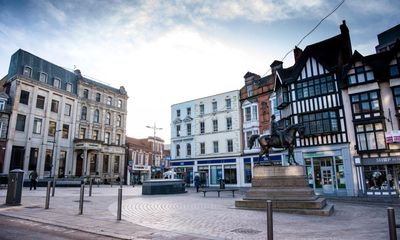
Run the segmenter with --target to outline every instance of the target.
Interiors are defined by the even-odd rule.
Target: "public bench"
[[[235,191],[237,191],[240,189],[223,189],[212,188],[208,189],[202,189],[199,191],[203,192],[205,198],[207,192],[216,192],[218,193],[218,197],[220,197],[220,192],[230,192],[228,191],[232,192],[232,197],[235,197]]]

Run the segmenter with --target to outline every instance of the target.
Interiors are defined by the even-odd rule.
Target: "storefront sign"
[[[400,156],[396,157],[386,157],[370,158],[366,158],[362,159],[363,166],[364,165],[378,165],[395,164],[400,164]]]
[[[390,131],[385,133],[386,135],[386,143],[392,144],[393,143],[400,143],[400,131],[398,130],[392,130],[394,131]]]
[[[322,157],[328,157],[335,156],[335,152],[331,151],[324,151],[322,152],[315,152],[307,153],[303,153],[303,158],[307,158]]]

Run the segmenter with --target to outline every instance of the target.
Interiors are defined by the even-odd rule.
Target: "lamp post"
[[[153,134],[154,132],[153,138],[154,136],[153,140],[152,153],[153,157],[153,161],[152,165],[154,164],[155,166],[155,146],[156,136],[156,132],[157,130],[161,130],[164,128],[157,128],[156,124],[155,122],[153,126],[146,126],[146,128],[154,129],[153,130]]]
[[[56,154],[54,154],[55,148],[56,139],[57,133],[58,132],[62,131],[62,129],[58,129],[60,130],[55,130],[53,143],[52,158],[53,164],[52,162],[53,167],[52,165],[53,171],[53,181],[52,196],[54,197],[55,192],[56,178],[56,160],[55,158]],[[51,176],[50,177],[51,179]]]

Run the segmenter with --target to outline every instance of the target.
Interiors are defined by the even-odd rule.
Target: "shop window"
[[[222,178],[222,166],[220,165],[213,165],[211,166],[210,167],[210,184],[213,185],[219,184],[219,182]]]
[[[364,151],[382,149],[386,149],[385,137],[384,132],[384,127],[382,122],[375,122],[377,123],[359,124],[355,125],[356,130],[357,142],[357,147],[358,151]]]
[[[400,86],[396,86],[398,87],[394,87],[393,90],[393,94],[395,102],[395,106],[398,112],[399,112],[400,108]]]
[[[332,75],[324,75],[324,76],[303,81],[296,84],[296,90],[297,98],[298,100],[313,97],[324,95],[335,92],[336,91],[335,82],[335,81]]]
[[[224,180],[226,184],[237,184],[237,172],[236,165],[225,165],[224,168]]]
[[[385,166],[386,165],[377,165],[373,166],[364,166],[365,182],[367,191],[368,190],[388,190],[388,183],[386,175]],[[393,183],[391,183],[391,187],[393,187]]]
[[[339,189],[345,189],[346,187],[346,181],[344,168],[343,159],[341,156],[337,156],[335,157],[336,171],[336,177],[337,185]]]
[[[252,177],[252,170],[251,163],[245,163],[244,166],[244,182],[247,183],[251,183]]]

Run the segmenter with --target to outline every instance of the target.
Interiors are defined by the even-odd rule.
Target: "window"
[[[50,149],[46,149],[45,162],[44,171],[50,172],[52,169],[52,161],[53,151]]]
[[[39,149],[37,148],[31,148],[30,151],[30,156],[29,161],[28,170],[31,171],[35,170],[36,172],[37,164]]]
[[[52,136],[53,137],[55,136],[56,128],[56,122],[52,121],[49,121],[48,136]]]
[[[396,109],[400,109],[400,86],[396,86],[398,87],[394,87],[393,90],[394,100]]]
[[[121,134],[116,134],[116,145],[121,145]]]
[[[218,141],[213,141],[213,151],[214,153],[218,153],[219,149],[218,151]]]
[[[226,121],[227,130],[232,130],[232,118],[230,117],[228,117],[227,116]]]
[[[354,68],[355,74],[349,74],[348,77],[348,82],[350,85],[355,84],[363,83],[365,82],[374,80],[374,74],[372,70],[365,70],[365,66],[362,66]]]
[[[252,96],[253,95],[252,92],[252,85],[247,85],[247,93],[248,97]]]
[[[251,108],[250,107],[246,107],[245,110],[245,119],[246,123],[247,121],[251,121]]]
[[[16,126],[16,130],[19,131],[24,131],[25,127],[26,116],[24,115],[18,114],[17,117]]]
[[[34,134],[41,134],[42,120],[43,119],[38,118],[34,118],[33,131]]]
[[[229,139],[231,140],[227,140],[227,151],[229,152],[233,152],[233,140]]]
[[[54,78],[53,81],[53,86],[57,88],[60,88],[61,84],[61,82],[59,78]]]
[[[69,116],[71,115],[71,110],[72,106],[69,104],[65,104],[65,108],[64,115]]]
[[[69,125],[67,124],[63,124],[62,133],[62,138],[67,139],[69,138]]]
[[[46,73],[42,72],[41,72],[39,76],[39,81],[42,82],[46,83],[47,81],[48,75]]]
[[[110,125],[111,119],[111,115],[108,111],[106,114],[106,119],[105,124]]]
[[[119,173],[120,160],[120,156],[115,156],[114,161],[114,173]]]
[[[217,106],[217,102],[213,101],[215,102],[212,102],[212,108],[213,112],[217,112],[218,108]]]
[[[4,110],[5,106],[5,101],[4,100],[0,100],[0,111]]]
[[[250,138],[252,134],[252,131],[247,131],[246,134],[246,139],[245,143],[247,147],[248,148],[249,148],[248,143]],[[257,145],[254,145],[256,146],[253,146],[254,149]],[[257,144],[257,141],[256,142]]]
[[[191,124],[190,123],[186,125],[187,129],[187,135],[190,136],[191,134]]]
[[[122,108],[122,100],[118,100],[117,105],[118,108]]]
[[[186,152],[187,156],[191,156],[191,145],[189,142],[186,147],[187,153]]]
[[[204,115],[204,104],[200,104],[199,109],[200,107],[200,115]]]
[[[218,130],[218,120],[213,120],[213,132],[217,132]]]
[[[356,130],[357,140],[358,151],[374,150],[381,149],[386,149],[384,130],[384,126],[382,122],[378,122],[376,123],[360,124],[356,124],[355,126]]]
[[[314,97],[326,94],[335,92],[336,90],[335,83],[334,79],[332,75],[323,75],[325,76],[320,76],[317,78],[315,78],[303,81],[296,84],[296,87],[297,99],[302,99],[312,97]]]
[[[200,134],[204,134],[205,132],[205,123],[204,122],[200,122]]]
[[[86,128],[80,128],[79,138],[81,139],[85,139],[86,137]]]
[[[176,116],[179,118],[181,115],[181,111],[180,110],[176,110]]]
[[[96,102],[101,102],[101,94],[100,93],[96,93]]]
[[[205,154],[205,143],[203,142],[201,143],[200,144],[200,154]]]
[[[350,95],[352,106],[353,114],[356,120],[357,119],[368,118],[372,117],[376,117],[381,115],[381,110],[379,98],[379,92],[377,91],[373,91],[369,92],[365,92],[363,93]]]
[[[228,184],[237,184],[237,172],[236,165],[225,165],[224,168],[224,175],[225,183]]]
[[[176,146],[176,157],[179,157],[180,155],[180,146],[178,143]]]
[[[187,109],[187,116],[190,116],[191,114],[191,108],[187,108],[186,111]]]
[[[84,99],[88,99],[89,95],[89,90],[88,89],[84,89],[83,92],[83,97]]]
[[[20,98],[19,102],[23,104],[28,105],[29,99],[29,92],[27,91],[21,90],[20,97]]]
[[[109,155],[103,155],[103,173],[108,173],[109,165]]]
[[[106,144],[110,144],[110,133],[109,132],[105,132],[105,142]]]
[[[108,99],[107,100],[106,104],[108,105],[112,105],[112,97],[110,96],[106,98]]]
[[[225,99],[226,105],[226,110],[230,110],[231,108],[231,99]]]
[[[85,106],[83,106],[81,110],[81,120],[86,120],[87,118],[87,107]]]
[[[325,133],[338,132],[339,130],[338,119],[338,115],[336,111],[328,111],[324,112],[310,114],[302,115],[299,116],[299,122],[303,124],[305,128],[305,135],[312,135]]]
[[[121,127],[122,125],[121,115],[117,115],[116,125],[117,127]]]
[[[97,108],[94,112],[93,122],[95,123],[99,123],[100,113],[99,115],[99,111]]]
[[[71,83],[67,83],[66,86],[66,91],[71,92],[72,92],[72,84]]]
[[[400,64],[400,60],[398,57],[397,61],[397,65],[391,65],[389,71],[390,69],[390,76],[391,78],[395,78],[400,76],[400,67],[399,62]]]
[[[67,151],[60,151],[59,161],[58,176],[59,178],[63,178],[65,175],[66,159],[67,155]]]
[[[55,100],[52,100],[51,107],[51,112],[58,113],[58,111],[59,101]]]
[[[93,140],[98,140],[98,138],[99,130],[93,130],[92,137]]]
[[[28,66],[25,66],[23,70],[23,75],[30,78],[32,77],[32,68]]]
[[[257,120],[258,118],[258,113],[257,106],[252,106],[252,120]]]
[[[176,128],[176,136],[179,137],[180,135],[181,126],[179,125],[177,125]]]

